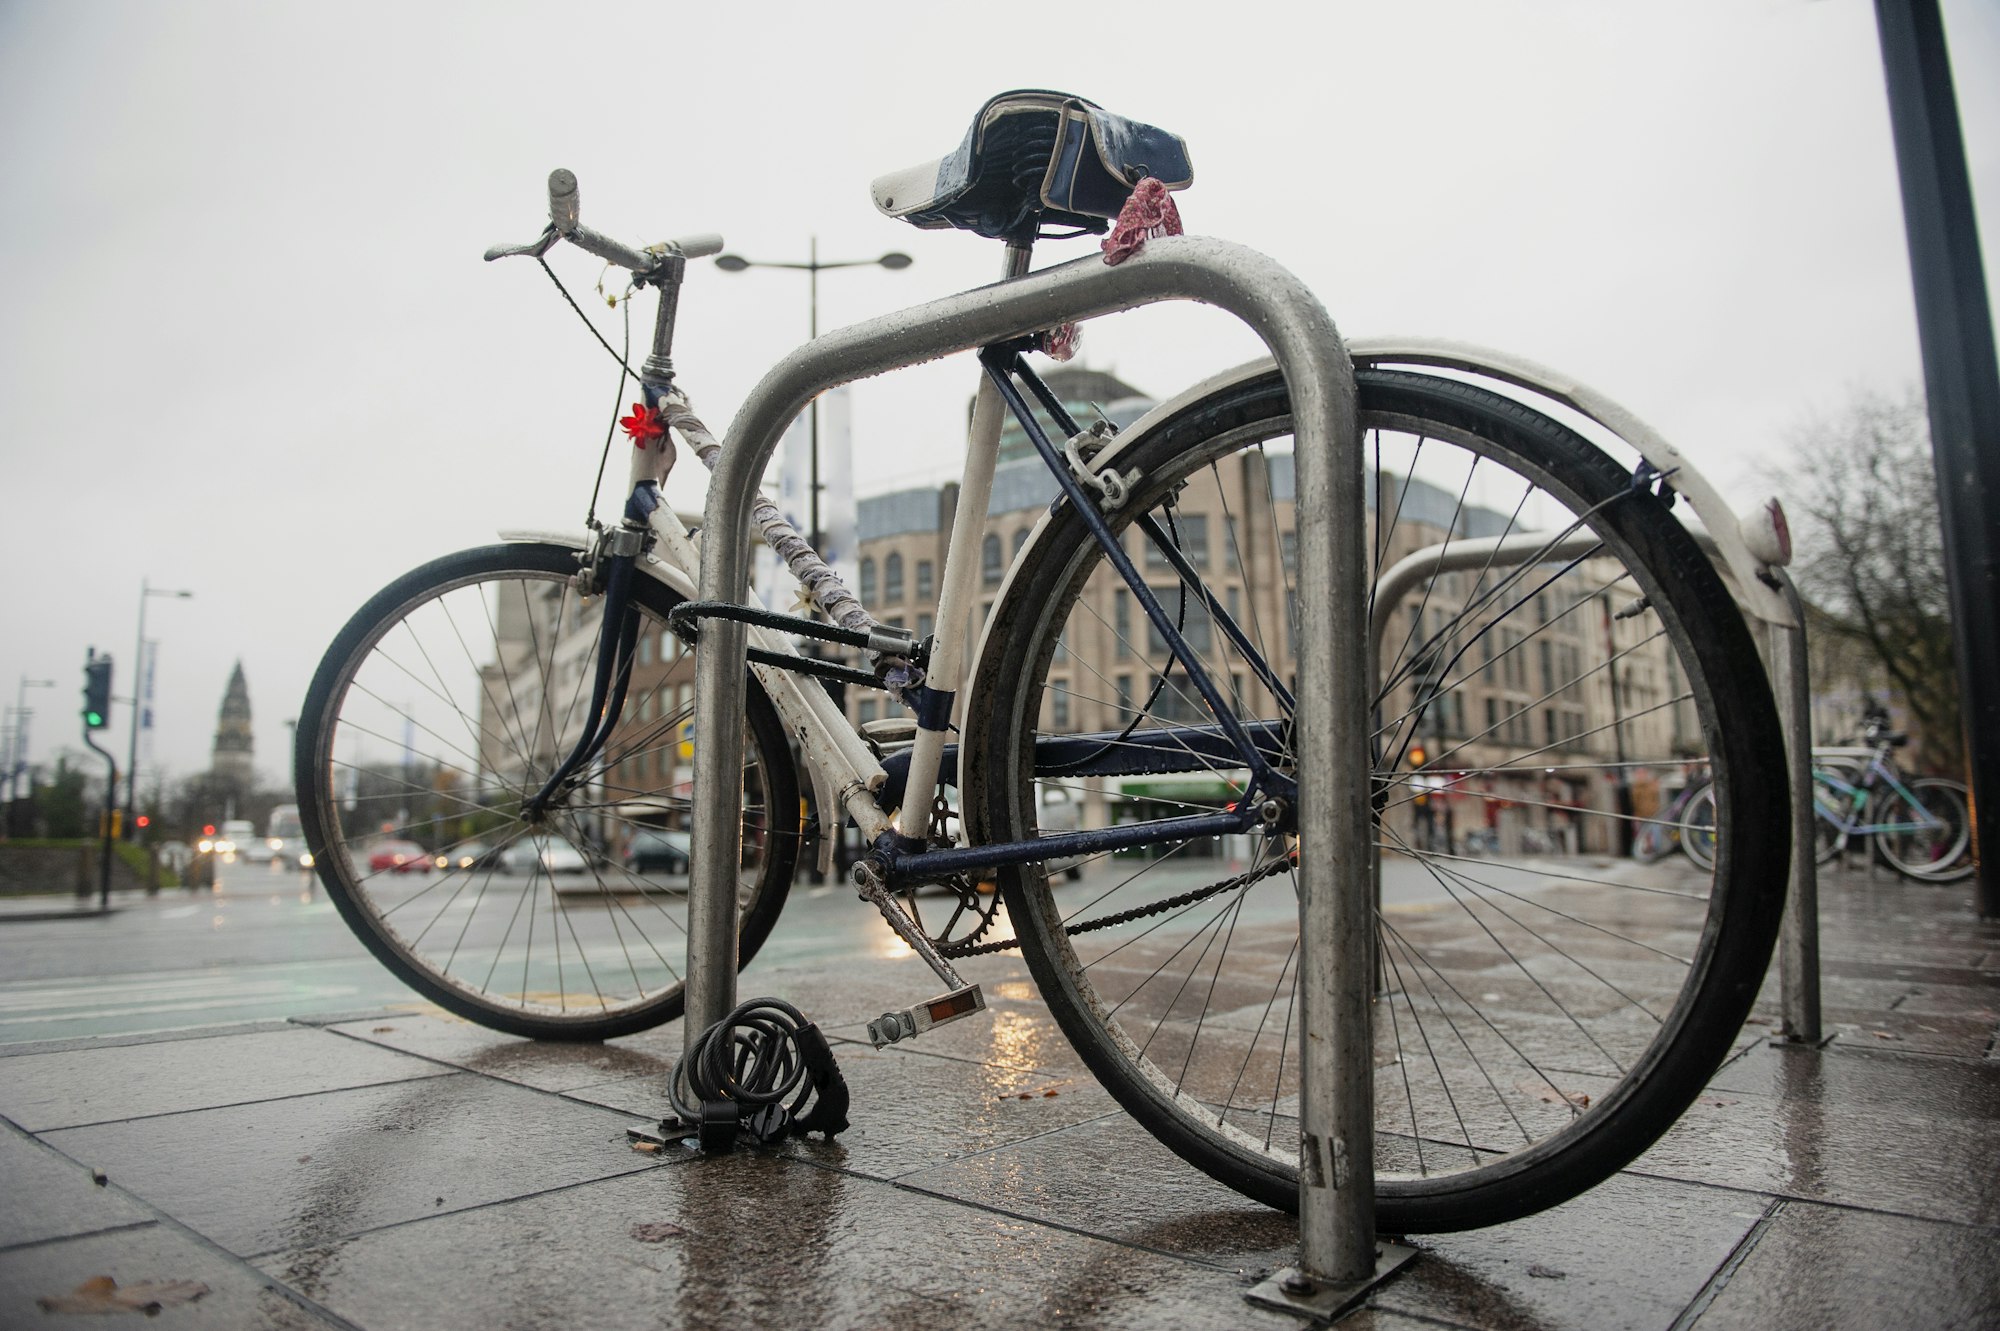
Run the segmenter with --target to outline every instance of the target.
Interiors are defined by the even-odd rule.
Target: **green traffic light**
[[[88,725],[93,728],[101,727],[105,724],[103,714],[96,712],[86,712],[85,718]]]

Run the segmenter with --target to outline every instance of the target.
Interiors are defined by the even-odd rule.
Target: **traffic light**
[[[87,730],[99,730],[108,727],[111,703],[112,671],[113,662],[109,655],[98,656],[92,648],[85,666],[84,702],[82,716]]]
[[[141,814],[136,817],[135,822],[136,827],[142,830],[150,827],[150,816]]]
[[[1427,760],[1427,752],[1421,744],[1411,746],[1408,755],[1409,766],[1413,769],[1422,768]]]

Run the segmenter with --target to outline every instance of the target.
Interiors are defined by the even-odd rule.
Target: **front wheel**
[[[1480,553],[1399,593],[1377,647],[1378,998],[1374,1009],[1377,1223],[1384,1232],[1429,1232],[1494,1224],[1565,1201],[1634,1159],[1685,1109],[1738,1037],[1775,941],[1790,844],[1779,722],[1751,636],[1714,569],[1662,500],[1585,439],[1514,402],[1454,380],[1367,368],[1358,374],[1375,569],[1440,546]],[[1296,1207],[1299,1134],[1296,981],[1302,963],[1294,864],[1315,850],[1280,829],[1157,844],[1086,860],[1074,886],[1034,864],[1000,871],[1008,913],[1042,994],[1081,1057],[1127,1110],[1172,1149],[1216,1178],[1275,1207]],[[1044,788],[1066,788],[1082,829],[1235,807],[1247,771],[1219,753],[1205,699],[1073,510],[1060,504],[1021,557],[990,622],[966,722],[964,789],[975,836],[1006,841],[1038,836]],[[1111,520],[1174,631],[1280,769],[1290,771],[1290,697],[1315,663],[1295,656],[1296,550],[1290,406],[1276,372],[1192,402],[1098,460],[1135,480]],[[1625,858],[1638,790],[1706,760],[1716,803],[1712,872],[1675,857],[1644,865]],[[1485,857],[1456,853],[1480,828]],[[1158,539],[1135,527],[1141,513],[1157,520]]]
[[[666,614],[683,599],[651,578],[635,578],[636,660],[621,720],[603,749],[541,816],[523,810],[583,732],[597,658],[603,599],[581,600],[573,584],[579,554],[563,545],[519,543],[471,549],[437,560],[398,579],[364,606],[334,640],[310,688],[297,733],[297,802],[314,867],[349,926],[384,964],[421,994],[462,1018],[532,1038],[601,1040],[649,1028],[681,1014],[687,907],[687,855],[694,663],[666,626]],[[739,960],[746,964],[769,933],[787,893],[799,845],[800,797],[782,726],[755,679],[748,686],[743,782]]]
[[[1961,880],[1973,873],[1968,805],[1965,785],[1944,777],[1915,777],[1905,781],[1907,796],[1891,787],[1880,787],[1871,798],[1867,821],[1877,829],[1873,838],[1877,856],[1904,876],[1923,882],[1948,882]]]

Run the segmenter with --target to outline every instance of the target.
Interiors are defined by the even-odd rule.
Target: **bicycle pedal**
[[[986,1009],[982,991],[975,983],[913,1007],[887,1012],[867,1024],[869,1038],[877,1049],[898,1041],[913,1038],[925,1031]]]

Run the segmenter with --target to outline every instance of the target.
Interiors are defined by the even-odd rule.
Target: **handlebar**
[[[558,167],[548,178],[550,225],[536,242],[518,246],[493,246],[483,255],[487,261],[514,256],[542,257],[559,240],[566,240],[600,259],[643,276],[650,276],[672,260],[701,258],[720,253],[725,245],[722,236],[713,232],[696,233],[637,250],[581,225],[578,183],[574,172]]]

